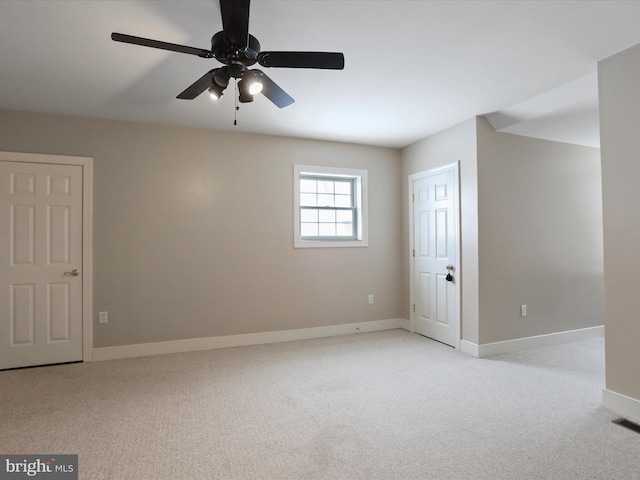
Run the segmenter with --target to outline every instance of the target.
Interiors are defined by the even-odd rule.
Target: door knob
[[[64,275],[67,276],[74,276],[74,277],[78,276],[80,272],[79,271],[78,269],[73,269],[73,270],[69,272],[65,272]]]
[[[450,273],[454,271],[454,265],[450,264],[446,266],[446,268],[448,272],[446,278],[447,281],[451,282],[453,281],[453,277]]]

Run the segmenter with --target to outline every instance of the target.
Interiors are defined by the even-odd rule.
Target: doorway
[[[460,345],[460,289],[461,285],[459,201],[459,163],[454,163],[414,174],[409,176],[410,231],[411,253],[410,283],[411,323],[413,331],[458,349]]]
[[[0,369],[4,369],[76,361],[90,361],[92,349],[92,260],[92,158],[0,152],[0,342]]]

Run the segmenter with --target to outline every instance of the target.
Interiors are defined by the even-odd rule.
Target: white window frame
[[[294,248],[320,248],[343,247],[368,247],[368,183],[366,170],[335,167],[300,165],[294,165]],[[347,240],[338,238],[308,239],[302,239],[300,231],[300,176],[311,175],[339,178],[348,178],[354,180],[356,209],[357,213],[356,238]]]

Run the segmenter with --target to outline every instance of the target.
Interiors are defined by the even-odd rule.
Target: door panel
[[[436,220],[435,224],[436,234],[436,254],[437,258],[449,258],[448,246],[449,244],[448,237],[448,210],[444,209],[436,209]]]
[[[82,219],[82,166],[0,161],[0,369],[82,360]],[[69,273],[74,269],[79,269],[76,277]]]
[[[11,298],[10,302],[11,334],[10,336],[12,345],[30,345],[34,343],[35,321],[35,285],[32,284],[28,285],[10,285]]]
[[[69,220],[70,214],[68,206],[49,206],[48,209],[48,264],[51,265],[58,264],[69,265],[70,259],[70,227]]]
[[[35,207],[32,205],[11,205],[11,217],[9,229],[11,233],[11,265],[33,265],[35,262]]]
[[[430,223],[430,211],[420,211],[419,214],[418,228],[419,232],[419,251],[421,256],[430,257],[430,243],[429,241],[430,231],[429,227]]]
[[[427,272],[421,272],[418,292],[419,292],[419,304],[420,306],[419,311],[421,315],[424,319],[429,320],[431,311],[430,295],[431,275]]]
[[[458,285],[456,279],[458,267],[457,250],[457,185],[456,170],[452,169],[426,174],[412,181],[413,193],[413,244],[415,248],[414,257],[414,329],[419,333],[452,346],[456,346],[459,338],[457,309]],[[447,280],[448,265],[454,265],[453,281]]]
[[[70,341],[70,315],[69,302],[71,295],[68,283],[57,283],[48,285],[49,290],[48,295],[48,322],[49,342],[62,341]]]

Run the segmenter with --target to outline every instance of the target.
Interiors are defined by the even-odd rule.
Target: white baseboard
[[[482,358],[525,350],[535,348],[554,345],[604,336],[604,326],[596,326],[587,328],[522,338],[505,341],[483,344],[477,344],[463,340],[460,345],[462,352],[478,358]]]
[[[401,328],[410,331],[410,322],[404,318],[393,319],[320,327],[227,336],[200,338],[140,344],[97,348],[93,348],[93,360],[98,361],[137,357],[153,355],[185,352],[282,342],[286,341],[310,339]]]
[[[603,406],[628,419],[637,423],[640,423],[640,400],[629,397],[607,389],[603,389]]]
[[[460,351],[463,353],[470,355],[474,357],[479,358],[479,345],[465,340],[461,340],[460,343]]]

